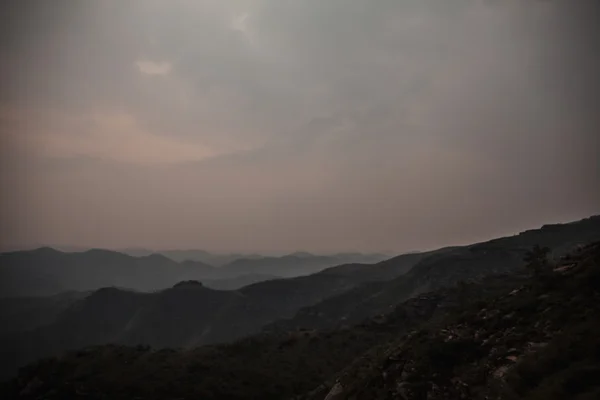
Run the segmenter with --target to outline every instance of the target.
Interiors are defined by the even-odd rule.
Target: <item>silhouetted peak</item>
[[[196,280],[185,280],[187,281],[182,281],[174,285],[173,288],[188,287],[203,287],[203,284],[200,282]]]
[[[121,253],[115,251],[97,248],[92,248],[80,254],[85,254],[90,256],[99,257],[129,257],[128,255]]]
[[[119,299],[125,296],[129,297],[129,296],[137,294],[134,291],[127,289],[112,286],[110,287],[104,287],[96,290],[91,293],[87,298],[88,301],[103,301],[107,299]]]
[[[150,255],[143,257],[149,260],[157,261],[172,262],[174,261],[163,254],[155,253],[150,254]]]
[[[25,250],[21,250],[1,252],[0,253],[3,256],[20,259],[21,257],[39,259],[52,260],[64,253],[54,248],[50,247],[41,247],[39,248]]]
[[[313,257],[314,257],[314,255],[308,252],[304,251],[298,251],[291,254],[289,254],[289,256],[298,258]]]
[[[121,290],[115,287],[104,287],[98,289],[93,293],[97,294],[114,293],[115,293],[120,291]]]
[[[44,246],[37,248],[31,251],[44,252],[55,252],[59,251],[53,248],[54,247],[47,246]]]

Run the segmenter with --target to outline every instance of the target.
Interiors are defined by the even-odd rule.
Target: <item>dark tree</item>
[[[531,269],[534,275],[538,275],[542,273],[548,269],[549,265],[548,254],[550,253],[550,249],[547,247],[543,247],[536,245],[524,255],[524,259],[527,268]]]

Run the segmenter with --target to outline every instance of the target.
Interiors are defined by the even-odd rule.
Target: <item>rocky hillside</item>
[[[505,295],[471,305],[450,319],[431,323],[390,343],[374,357],[361,359],[338,375],[336,380],[303,398],[332,400],[351,399],[493,399],[595,399],[600,395],[600,342],[597,335],[600,323],[600,242],[585,248],[576,255],[565,258],[552,270],[534,277]]]

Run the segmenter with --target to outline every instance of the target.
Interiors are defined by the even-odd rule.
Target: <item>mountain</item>
[[[130,347],[113,345],[94,347],[70,353],[66,357],[37,363],[21,371],[19,382],[27,373],[26,381],[37,382],[33,375],[46,384],[51,380],[64,378],[68,381],[81,381],[77,376],[48,377],[38,373],[40,368],[54,369],[48,362],[54,365],[63,362],[69,365],[79,365],[85,370],[104,371],[102,392],[110,393],[112,398],[122,391],[123,377],[134,376],[129,382],[138,386],[134,394],[147,398],[169,398],[173,396],[213,399],[228,398],[251,399],[255,398],[278,399],[309,392],[337,373],[370,348],[385,343],[436,316],[444,316],[458,307],[460,295],[457,289],[451,288],[414,298],[400,305],[388,315],[369,320],[353,327],[328,331],[303,330],[280,333],[264,333],[249,337],[230,344],[208,346],[187,350],[153,350],[145,346]],[[470,297],[474,299],[488,297],[492,294],[508,292],[522,282],[523,278],[502,277],[488,280],[484,289],[471,291]],[[75,389],[91,395],[84,382],[82,387]],[[168,381],[187,383],[171,386]],[[117,359],[121,369],[113,369]],[[141,389],[141,381],[147,382],[148,386]],[[147,379],[146,373],[159,379]],[[56,394],[66,395],[62,388]],[[193,379],[199,373],[203,379]]]
[[[217,291],[200,284],[185,288],[177,287],[153,293],[141,293],[113,288],[103,289],[75,302],[51,323],[4,338],[0,343],[6,359],[15,361],[3,370],[10,374],[15,367],[38,358],[85,346],[110,343],[151,345],[155,347],[186,347],[231,341],[263,331],[276,335],[300,329],[343,329],[380,314],[386,314],[406,300],[436,289],[452,286],[463,281],[481,280],[487,276],[500,273],[511,273],[523,266],[522,257],[536,243],[554,249],[553,257],[559,257],[565,250],[600,238],[600,216],[568,224],[551,225],[517,235],[468,246],[446,248],[424,253],[411,253],[375,264],[348,264],[326,269],[311,275],[287,279],[275,279],[250,285],[234,291]]]
[[[229,341],[259,332],[265,326],[279,319],[292,317],[298,309],[319,302],[327,297],[342,293],[365,282],[384,279],[402,274],[426,254],[405,256],[400,256],[376,265],[354,264],[337,266],[312,275],[286,279],[271,279],[229,292],[212,290],[206,286],[224,284],[236,284],[236,279],[248,279],[248,275],[225,281],[213,280],[204,285],[191,287],[184,292],[176,287],[153,293],[142,293],[124,289],[110,288],[100,289],[74,303],[53,322],[44,326],[36,325],[34,331],[20,332],[4,339],[0,344],[0,351],[7,352],[4,358],[16,361],[6,365],[2,372],[9,375],[18,366],[38,358],[85,346],[109,343],[132,344],[147,344],[156,347],[184,347]],[[186,261],[180,265],[194,264],[194,262]],[[174,328],[179,334],[172,335]]]
[[[243,264],[248,263],[254,270],[245,272],[281,275],[282,274],[289,277],[302,275],[318,271],[319,267],[326,267],[348,263],[375,263],[390,257],[386,254],[372,253],[341,253],[329,255],[315,255],[308,252],[300,251],[281,256],[269,256],[257,254],[244,254],[240,253],[218,254],[200,250],[162,250],[156,252],[179,262],[188,260],[201,262],[218,267],[241,264],[243,270]],[[125,250],[124,253],[139,256],[148,254],[133,251]],[[299,259],[306,261],[306,270],[300,267]],[[287,273],[280,270],[286,270],[290,266],[296,268],[294,272]],[[265,261],[263,265],[259,260]],[[319,266],[315,270],[314,265]]]
[[[261,255],[253,254],[243,254],[239,253],[223,254],[212,253],[207,251],[190,249],[188,250],[153,250],[141,247],[124,248],[112,249],[113,251],[128,255],[135,257],[143,257],[155,254],[161,254],[177,262],[192,261],[196,261],[218,267],[241,258],[261,258]],[[55,245],[51,246],[38,246],[33,248],[46,247],[50,247],[65,252],[84,252],[91,249],[86,247],[76,246]],[[32,248],[15,248],[17,249],[8,249],[14,251],[32,249]]]
[[[230,278],[217,279],[209,280],[206,279],[201,282],[208,287],[213,289],[224,290],[236,290],[249,285],[256,283],[277,279],[281,279],[281,277],[272,275],[260,274],[248,274]]]
[[[292,254],[279,257],[246,258],[238,259],[225,265],[221,268],[222,272],[225,276],[237,276],[250,273],[257,274],[273,275],[285,277],[292,277],[312,274],[320,271],[326,268],[344,264],[366,264],[379,262],[387,258],[385,255],[377,254],[370,254],[352,253],[321,256],[303,252],[297,252]]]
[[[167,347],[189,347],[206,344],[231,341],[260,331],[262,327],[280,318],[290,318],[301,307],[315,303],[331,295],[344,292],[360,283],[360,278],[323,274],[310,276],[273,280],[257,283],[235,291],[221,291],[208,288],[200,283],[193,285],[176,285],[172,288],[152,293],[143,293],[117,288],[102,288],[73,303],[48,325],[38,325],[36,329],[4,336],[0,342],[0,353],[2,360],[12,360],[0,366],[0,373],[4,375],[13,373],[16,367],[39,358],[86,346],[110,343],[129,344],[145,344],[160,348]]]
[[[213,266],[220,267],[236,260],[244,258],[253,259],[260,259],[264,256],[256,254],[243,254],[239,253],[223,254],[216,254],[201,250],[166,250],[158,252],[176,261],[181,262],[189,260],[194,261],[199,261]]]
[[[178,263],[162,255],[156,254],[140,257],[135,257],[112,251],[96,249],[75,253],[66,253],[50,248],[40,248],[35,250],[14,252],[0,254],[0,297],[53,295],[65,291],[86,291],[111,286],[130,288],[142,291],[150,291],[162,289],[182,280],[212,278],[218,278],[218,269],[199,262]]]
[[[600,217],[596,216],[579,221],[566,224],[546,225],[539,229],[525,231],[517,235],[492,240],[467,246],[445,248],[432,253],[406,254],[376,265],[386,272],[385,264],[414,260],[414,265],[407,273],[396,276],[387,275],[389,280],[372,281],[335,296],[331,296],[321,302],[302,309],[290,320],[283,320],[271,325],[266,329],[284,330],[303,328],[330,328],[340,325],[357,323],[368,317],[387,312],[396,305],[409,298],[438,288],[450,286],[462,281],[478,280],[487,275],[510,272],[522,267],[524,253],[536,244],[549,247],[552,251],[551,257],[557,258],[579,245],[600,240]]]
[[[179,262],[170,258],[169,252],[164,254],[150,253],[143,249],[137,251],[135,256],[109,250],[93,249],[80,252],[69,253],[46,247],[32,250],[11,252],[0,254],[0,297],[31,296],[44,296],[57,294],[64,291],[86,291],[111,286],[134,289],[140,291],[150,291],[164,289],[179,281],[192,279],[205,281],[206,286],[221,289],[237,289],[243,286],[278,277],[293,277],[307,274],[349,261],[365,261],[380,260],[381,255],[348,254],[343,256],[315,256],[308,254],[292,256],[237,259],[223,267],[217,268],[199,261],[187,259]]]
[[[566,258],[550,273],[534,277],[506,294],[465,307],[452,318],[426,325],[396,341],[384,345],[377,354],[373,353],[343,370],[330,382],[303,399],[367,399],[372,400],[393,398],[442,400],[455,399],[595,399],[600,395],[600,340],[597,335],[600,323],[600,243],[594,243],[575,256]]]
[[[47,297],[30,297],[8,298],[0,298],[0,326],[0,336],[8,334],[22,332],[53,323],[59,316],[75,302],[86,297],[90,293],[82,292],[64,292],[59,294]]]
[[[269,256],[258,254],[251,254],[235,253],[223,254],[213,253],[202,250],[160,250],[156,251],[139,248],[128,248],[116,250],[122,253],[137,257],[147,256],[151,254],[161,254],[177,262],[192,261],[197,261],[217,267],[233,264],[233,265],[249,263],[252,268],[265,269],[273,268],[272,272],[278,272],[279,269],[285,269],[289,265],[298,269],[299,259],[306,261],[307,269],[300,269],[294,272],[288,274],[285,276],[296,276],[314,272],[319,269],[314,269],[314,265],[325,267],[348,263],[375,263],[390,257],[386,254],[376,253],[340,253],[328,255],[317,255],[303,251],[298,251],[287,255],[279,256]],[[264,266],[257,260],[264,260]],[[266,270],[261,272],[257,270],[258,273],[265,273]]]
[[[391,399],[496,399],[500,400],[523,399],[596,399],[599,393],[600,343],[597,334],[600,323],[600,242],[570,257],[563,258],[555,267],[540,275],[530,276],[524,268],[513,273],[494,275],[472,283],[425,293],[401,303],[387,314],[375,317],[353,326],[326,331],[305,330],[282,333],[264,333],[229,344],[206,346],[191,350],[154,350],[143,346],[129,347],[112,345],[88,348],[69,353],[61,357],[43,360],[22,369],[18,377],[4,384],[0,392],[3,398],[48,399],[74,398],[149,399],[201,398],[206,399],[289,399],[302,400]]]

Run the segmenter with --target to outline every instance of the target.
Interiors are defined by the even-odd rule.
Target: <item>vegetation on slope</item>
[[[366,318],[379,314],[389,312],[393,307],[411,297],[440,288],[454,285],[462,281],[476,281],[491,274],[508,273],[521,269],[524,265],[523,258],[527,251],[536,245],[548,249],[547,256],[552,259],[558,258],[577,246],[600,240],[600,217],[596,216],[568,224],[545,225],[540,229],[526,231],[518,235],[496,239],[486,242],[460,247],[442,249],[419,259],[408,272],[390,281],[371,282],[335,296],[331,296],[318,303],[299,310],[293,318],[279,321],[267,327],[268,330],[283,331],[300,328],[313,329],[333,328],[339,326],[356,324]]]
[[[600,340],[597,336],[600,320],[600,242],[587,247],[576,256],[567,258],[553,271],[534,268],[535,274],[529,281],[509,293],[471,306],[449,320],[434,322],[388,345],[378,356],[352,366],[327,385],[330,400],[351,399],[386,399],[390,398],[439,400],[446,399],[593,399],[600,393],[600,382],[597,378],[600,367]],[[323,388],[311,394],[307,399],[322,399],[327,392]]]
[[[112,399],[136,397],[142,399],[196,398],[209,399],[285,399],[305,393],[320,385],[369,349],[385,343],[429,320],[442,318],[465,304],[468,299],[485,299],[511,290],[525,280],[523,275],[489,277],[483,284],[448,288],[416,297],[405,302],[386,315],[381,315],[352,327],[327,331],[303,330],[281,333],[262,334],[230,344],[203,347],[192,350],[154,350],[147,347],[103,346],[72,352],[62,357],[41,361],[22,370],[17,379],[7,385],[7,395],[15,396],[20,393],[22,398],[34,398],[42,394],[48,399],[67,398],[78,394],[92,399],[107,396]]]
[[[74,302],[47,325],[41,325],[30,331],[14,332],[4,337],[0,343],[0,376],[9,376],[15,373],[18,367],[37,359],[88,346],[105,344],[148,345],[158,348],[171,347],[187,348],[200,345],[232,341],[259,332],[263,326],[280,318],[291,317],[300,307],[315,303],[330,295],[340,293],[353,287],[356,283],[351,276],[329,275],[314,275],[305,277],[267,281],[245,287],[237,291],[218,291],[199,285],[184,285],[153,293],[142,293],[114,288],[104,288],[96,291],[84,298]]]

